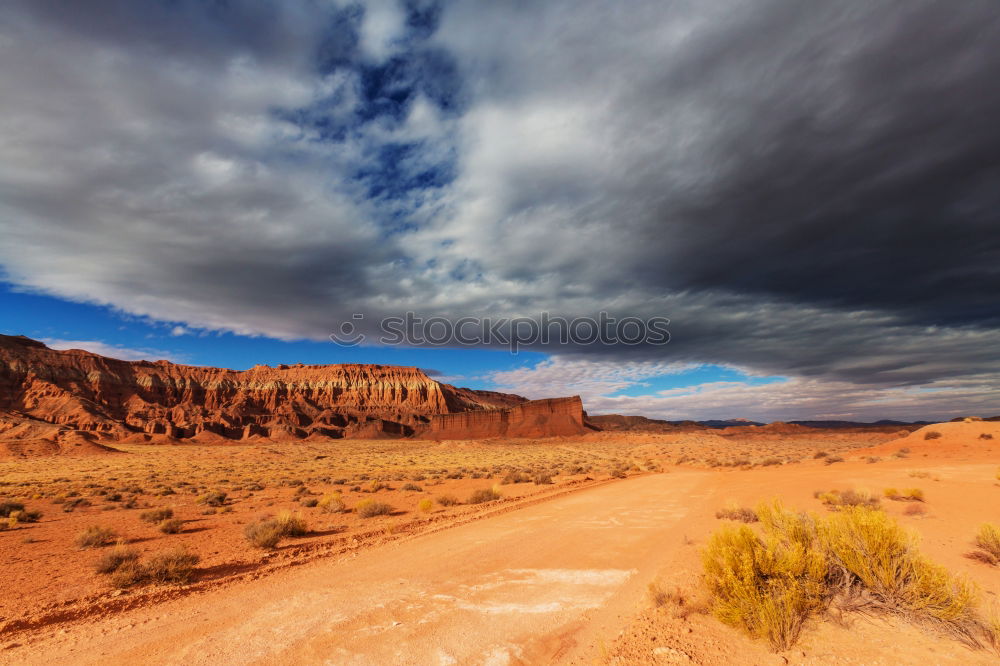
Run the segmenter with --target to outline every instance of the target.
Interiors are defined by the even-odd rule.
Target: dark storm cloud
[[[192,326],[282,337],[321,339],[358,311],[371,328],[381,315],[501,316],[613,314],[671,317],[672,343],[665,348],[601,347],[553,350],[582,361],[713,362],[869,390],[954,381],[965,398],[996,383],[980,374],[1000,373],[999,181],[1000,171],[1000,11],[992,0],[805,3],[796,0],[536,3],[108,2],[97,3],[13,2],[0,9],[0,267],[16,285]]]
[[[722,40],[691,64],[689,78],[679,88],[721,87],[707,93],[720,125],[711,147],[719,174],[703,192],[664,203],[658,221],[665,232],[661,246],[644,255],[639,268],[658,255],[672,259],[647,275],[649,280],[682,287],[760,293],[800,302],[893,311],[922,324],[1000,322],[1000,187],[1000,89],[994,83],[1000,79],[1000,12],[994,4],[974,3],[874,3],[869,11],[853,12],[842,4],[833,12],[801,7],[774,13],[773,20],[746,39]],[[670,248],[676,225],[691,230],[678,247]],[[818,39],[794,38],[803,23],[819,26],[803,32]],[[734,78],[747,82],[732,89],[723,83]]]

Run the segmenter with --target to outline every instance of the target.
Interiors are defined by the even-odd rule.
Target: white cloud
[[[184,361],[181,356],[168,351],[154,349],[134,348],[111,344],[97,340],[73,340],[49,338],[41,338],[43,342],[51,348],[59,350],[82,349],[99,355],[121,360],[132,361],[146,360],[150,361],[161,360],[166,360],[179,363]]]
[[[494,373],[489,378],[501,389],[535,398],[581,394],[586,410],[593,415],[614,413],[672,420],[698,420],[744,418],[761,421],[822,420],[850,420],[873,421],[884,419],[909,420],[949,419],[959,415],[993,416],[1000,412],[994,397],[1000,389],[1000,374],[991,373],[915,386],[872,386],[843,381],[795,377],[764,383],[745,381],[716,381],[634,395],[640,391],[644,380],[693,369],[679,364],[593,361],[557,357],[532,367]],[[633,395],[609,395],[627,388]]]
[[[362,47],[369,56],[377,60],[385,60],[394,50],[394,43],[402,37],[405,31],[405,16],[400,3],[395,0],[366,0],[364,7],[364,16],[361,26],[360,34]]]
[[[542,361],[534,366],[491,373],[487,378],[501,390],[507,390],[534,399],[563,395],[580,395],[586,403],[596,400],[607,394],[638,385],[645,379],[692,370],[696,365],[662,362],[630,362],[572,359],[556,356],[548,360]]]

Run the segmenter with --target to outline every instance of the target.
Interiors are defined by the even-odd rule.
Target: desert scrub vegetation
[[[895,488],[886,488],[884,491],[884,496],[889,499],[895,501],[906,501],[925,502],[925,496],[922,490],[918,488],[911,488],[900,491]]]
[[[288,511],[281,511],[273,520],[280,529],[282,536],[289,537],[298,537],[305,536],[309,531],[309,527],[307,521],[299,514]]]
[[[14,501],[4,501],[0,503],[0,517],[5,518],[15,518],[18,522],[27,523],[38,522],[42,516],[42,512],[28,510],[23,503]]]
[[[171,519],[166,519],[159,522],[158,527],[159,531],[166,534],[177,534],[183,529],[184,521],[180,519],[170,518]]]
[[[283,535],[280,528],[274,521],[268,520],[262,520],[249,523],[244,527],[244,535],[246,539],[252,546],[265,550],[270,550],[275,548],[281,540]]]
[[[1000,562],[1000,527],[991,523],[987,523],[980,526],[975,538],[975,545],[983,552],[989,555],[989,558],[978,558],[993,564]]]
[[[754,638],[766,639],[775,650],[786,649],[795,643],[807,618],[833,606],[899,615],[924,624],[929,624],[975,648],[990,644],[997,638],[977,607],[977,592],[972,584],[924,558],[917,549],[917,539],[882,512],[862,505],[843,507],[839,512],[821,517],[790,511],[775,502],[757,507],[762,527],[760,535],[747,525],[728,526],[713,534],[702,554],[705,583],[710,595],[712,613],[722,621],[745,631]]]
[[[337,492],[323,495],[316,504],[321,511],[328,513],[343,513],[347,509],[340,493]]]
[[[931,430],[933,431],[927,431],[924,436],[924,440],[931,440],[938,439],[942,436],[940,432]]]
[[[758,522],[759,518],[757,514],[754,510],[748,508],[731,505],[717,511],[715,515],[716,519],[723,519],[736,521],[746,523],[751,523]]]
[[[500,482],[503,485],[508,485],[522,483],[527,483],[531,481],[531,478],[526,473],[516,470],[512,470],[507,472]]]
[[[309,531],[309,527],[305,519],[299,514],[294,514],[289,511],[282,511],[277,516],[249,523],[244,528],[244,537],[255,547],[267,550],[274,549],[284,537],[298,537],[305,536]]]
[[[154,554],[144,563],[135,550],[116,546],[116,552],[112,551],[98,562],[98,572],[110,575],[111,586],[121,589],[152,583],[160,583],[185,584],[191,581],[200,557],[182,547]]]
[[[862,491],[850,490],[840,491],[835,489],[827,492],[819,491],[814,492],[814,497],[818,499],[831,510],[838,510],[843,507],[858,506],[865,506],[876,510],[880,505],[879,499],[867,491]]]
[[[443,507],[447,507],[454,506],[460,504],[460,501],[453,495],[445,494],[437,497],[437,503]]]
[[[228,497],[227,492],[217,490],[208,492],[198,497],[197,502],[212,507],[220,507],[226,504]]]
[[[355,512],[362,518],[370,518],[378,516],[389,515],[395,510],[390,504],[372,499],[366,499],[358,503],[355,508]]]
[[[95,571],[100,574],[109,574],[115,571],[124,565],[133,563],[138,561],[140,556],[139,551],[135,548],[127,546],[123,541],[118,541],[116,545],[97,559],[94,565]]]
[[[172,509],[168,508],[160,508],[142,512],[139,517],[141,521],[149,523],[160,523],[168,519],[173,518],[174,513]]]
[[[703,600],[695,598],[680,588],[667,589],[656,580],[648,585],[648,592],[650,600],[657,609],[669,609],[674,618],[685,619],[693,614],[703,614],[709,612]]]
[[[814,528],[809,519],[762,506],[765,531],[763,539],[746,525],[724,527],[713,535],[703,553],[704,579],[711,601],[711,611],[722,622],[745,630],[750,636],[767,640],[774,649],[786,649],[794,643],[806,618],[822,606],[825,592],[826,561],[818,550],[812,547]]]
[[[99,526],[89,526],[78,534],[75,541],[77,546],[81,549],[96,548],[106,546],[116,541],[117,535],[112,529]]]
[[[479,504],[487,502],[499,500],[503,497],[495,488],[484,488],[473,491],[467,500],[467,504]]]
[[[28,510],[25,507],[23,503],[12,501],[2,501],[0,507],[0,531],[16,528],[19,523],[31,523],[38,522],[42,516],[41,512]]]

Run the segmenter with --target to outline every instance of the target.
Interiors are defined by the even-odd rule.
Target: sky
[[[1000,414],[1000,86],[1000,14],[994,1],[850,0],[834,3],[764,0],[478,2],[111,0],[8,0],[0,15],[0,333],[29,335],[60,349],[77,347],[125,359],[159,359],[243,369],[257,364],[366,362],[417,365],[442,381],[539,397],[580,394],[588,411],[668,418],[918,420]],[[378,321],[408,312],[439,318],[637,317],[669,318],[669,344],[528,343],[515,354],[497,342],[435,347],[378,343]],[[336,345],[328,337],[347,321],[367,338],[358,346]]]

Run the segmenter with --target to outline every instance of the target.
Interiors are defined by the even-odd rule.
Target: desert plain
[[[40,516],[0,532],[5,581],[0,594],[0,663],[410,663],[807,664],[996,663],[997,652],[897,614],[871,609],[817,613],[808,618],[793,646],[779,651],[714,618],[702,578],[702,550],[732,511],[776,499],[791,508],[820,515],[833,513],[823,493],[853,491],[870,496],[881,511],[917,536],[924,555],[974,584],[985,615],[996,610],[1000,568],[975,552],[979,526],[1000,520],[1000,422],[963,421],[905,428],[812,429],[778,424],[669,432],[604,431],[561,437],[412,440],[267,441],[248,444],[117,444],[114,449],[53,456],[9,456],[0,462],[0,497]],[[114,548],[127,548],[143,561],[165,552],[197,554],[197,561],[179,581],[129,584],[95,568]],[[283,515],[301,523],[301,531],[262,549],[247,539],[247,525]],[[106,532],[99,545],[85,545],[81,536],[97,527]],[[372,501],[388,508],[366,517]]]

